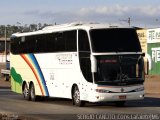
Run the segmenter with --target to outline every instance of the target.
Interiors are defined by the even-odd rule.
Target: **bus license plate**
[[[126,99],[126,95],[121,95],[123,96],[119,96],[119,99]]]

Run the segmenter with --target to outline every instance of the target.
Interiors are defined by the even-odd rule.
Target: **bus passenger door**
[[[87,32],[83,30],[79,30],[78,39],[79,52],[79,56],[80,68],[84,77],[88,82],[92,82],[93,83],[92,75],[91,71],[91,67],[90,54],[91,54],[90,50],[90,46],[88,37]]]

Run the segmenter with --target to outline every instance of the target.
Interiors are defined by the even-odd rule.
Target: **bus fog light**
[[[143,95],[139,95],[140,98],[143,98],[145,96]]]

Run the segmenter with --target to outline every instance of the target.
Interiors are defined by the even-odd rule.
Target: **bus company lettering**
[[[152,60],[156,63],[160,61],[160,47],[156,48],[152,48],[151,51],[152,49]]]
[[[149,31],[149,39],[151,40],[160,39],[160,32],[154,31]]]
[[[57,55],[56,56],[57,60],[58,58],[59,64],[68,65],[73,63],[72,54],[59,54]]]
[[[157,29],[152,29],[148,30],[147,35],[147,42],[150,43],[155,43],[160,42],[160,29],[159,28]]]

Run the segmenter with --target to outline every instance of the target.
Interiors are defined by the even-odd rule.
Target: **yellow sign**
[[[146,53],[147,55],[147,30],[143,29],[141,30],[137,30],[137,32],[140,42],[142,48],[142,52]]]
[[[147,62],[148,64],[147,55],[147,30],[145,29],[140,29],[142,30],[137,30],[137,32],[141,46],[142,50],[142,52],[146,53],[145,54],[144,60],[145,70],[145,74],[148,74],[148,66]]]

